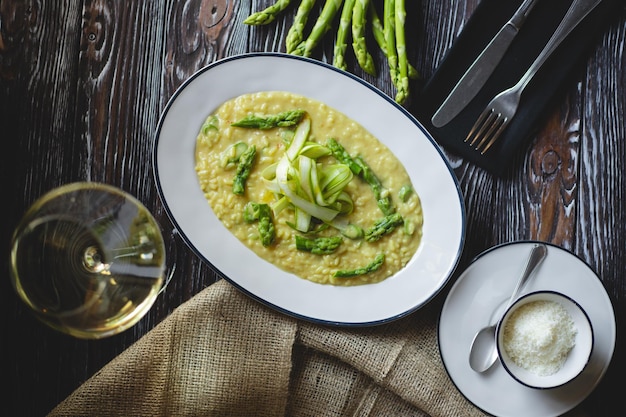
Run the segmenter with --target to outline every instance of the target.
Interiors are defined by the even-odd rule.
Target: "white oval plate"
[[[185,241],[197,255],[217,269],[226,279],[249,295],[278,310],[296,317],[327,324],[360,326],[380,324],[406,315],[422,306],[434,297],[446,283],[457,265],[465,238],[465,211],[458,183],[438,146],[417,120],[385,94],[358,78],[319,61],[278,53],[260,53],[242,55],[224,59],[198,71],[179,88],[166,106],[157,128],[153,157],[155,179],[159,194],[169,216]],[[389,147],[405,166],[423,205],[424,221],[422,242],[411,262],[397,274],[377,284],[343,287],[317,284],[285,272],[259,257],[230,233],[214,214],[200,189],[194,167],[197,134],[205,119],[225,101],[240,95],[260,91],[286,91],[323,102],[358,122]]]
[[[553,417],[562,415],[579,404],[592,392],[606,372],[614,352],[616,340],[616,321],[611,301],[599,277],[586,263],[565,249],[549,244],[547,257],[523,289],[523,294],[545,289],[560,292],[575,300],[587,313],[594,330],[594,345],[590,359],[584,371],[571,382],[553,389],[534,389],[521,384],[505,371],[499,361],[484,373],[477,373],[469,367],[469,352],[471,343],[476,332],[488,323],[500,317],[514,289],[534,242],[523,241],[503,244],[481,253],[458,278],[452,287],[443,306],[439,322],[438,334],[441,357],[446,370],[457,387],[468,400],[487,413],[498,416],[523,417]]]

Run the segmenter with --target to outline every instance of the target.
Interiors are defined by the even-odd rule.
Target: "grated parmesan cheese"
[[[533,301],[522,306],[513,313],[507,322],[504,329],[504,349],[514,362],[519,366],[539,376],[545,376],[554,374],[562,367],[569,353],[574,346],[577,330],[571,317],[567,311],[560,303],[552,301]]]

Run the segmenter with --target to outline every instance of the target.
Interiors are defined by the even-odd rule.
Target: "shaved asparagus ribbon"
[[[332,164],[323,164],[317,161],[319,157],[328,155],[331,151],[324,151],[320,145],[308,141],[310,130],[310,119],[306,116],[297,127],[293,139],[281,159],[263,170],[262,175],[266,188],[277,196],[277,201],[271,206],[275,216],[290,205],[294,208],[294,223],[297,230],[304,232],[309,230],[312,218],[316,218],[331,225],[336,224],[335,219],[337,215],[350,213],[354,207],[351,197],[344,191],[346,185],[354,178],[349,166],[340,163]]]

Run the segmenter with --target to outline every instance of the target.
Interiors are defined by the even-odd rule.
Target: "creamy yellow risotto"
[[[388,148],[355,121],[321,102],[286,92],[260,92],[240,96],[226,102],[207,118],[197,137],[196,156],[196,170],[200,185],[211,208],[223,224],[242,242],[263,259],[299,277],[322,284],[351,285],[376,283],[394,275],[410,261],[420,244],[423,220],[420,200],[404,167]]]

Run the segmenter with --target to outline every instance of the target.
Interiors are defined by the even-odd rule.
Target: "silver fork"
[[[576,26],[599,4],[602,0],[574,0],[570,6],[566,14],[554,33],[539,55],[526,72],[514,86],[502,92],[495,96],[480,115],[468,134],[465,140],[470,146],[474,147],[483,155],[500,136],[516,113],[523,90],[547,59]]]

